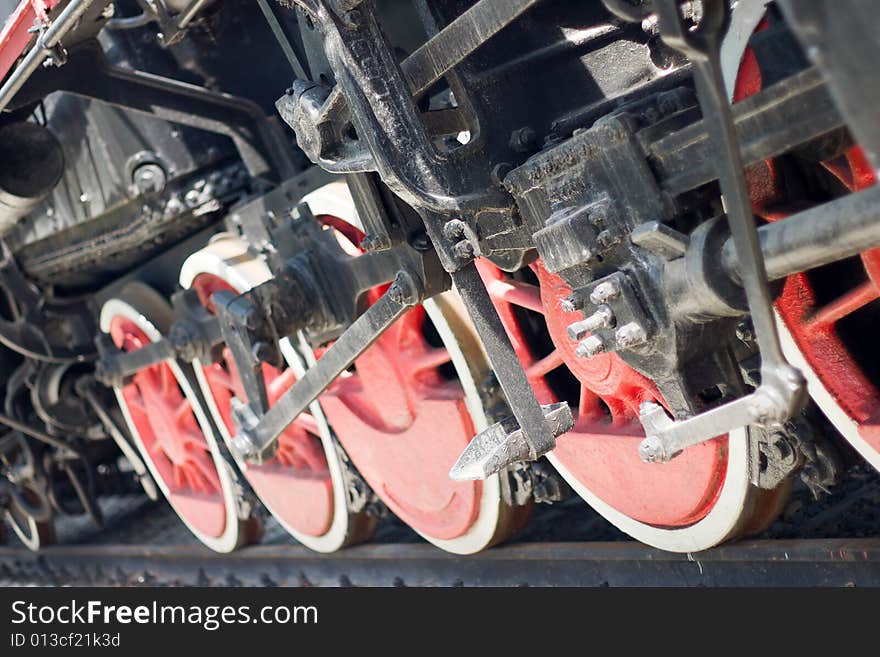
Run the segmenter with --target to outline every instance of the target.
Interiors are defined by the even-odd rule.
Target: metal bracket
[[[476,435],[465,449],[449,473],[454,480],[484,479],[514,462],[526,460],[533,461],[555,448],[557,436],[571,428],[559,429],[566,424],[565,417],[572,418],[566,402],[553,406],[553,415],[549,417],[547,407],[541,407],[518,359],[505,329],[474,263],[470,263],[452,274],[453,281],[466,307],[485,348],[490,364],[503,391],[513,416]]]
[[[705,126],[716,153],[721,154],[716,160],[724,205],[739,261],[740,274],[761,355],[761,384],[752,394],[683,421],[673,421],[658,404],[642,405],[640,417],[647,434],[639,449],[642,459],[649,462],[666,462],[687,447],[708,440],[735,428],[751,423],[770,425],[782,423],[803,406],[806,397],[803,375],[787,362],[782,352],[772,310],[772,300],[767,284],[767,276],[753,215],[731,109],[727,97],[720,64],[720,49],[730,22],[730,3],[726,0],[705,0],[699,25],[692,27],[682,18],[679,0],[654,0],[636,9],[621,12],[621,1],[602,0],[609,9],[629,20],[656,12],[662,40],[690,59]]]

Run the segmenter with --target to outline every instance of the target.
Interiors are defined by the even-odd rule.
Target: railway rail
[[[774,0],[223,0],[2,0],[7,19],[0,33],[0,516],[9,527],[3,577],[11,583],[607,584],[875,584],[880,498],[880,363],[875,345],[880,312],[880,138],[873,110],[880,101],[876,2]],[[38,556],[18,552],[15,537]]]
[[[382,544],[358,546],[333,555],[320,555],[300,546],[261,545],[220,556],[200,546],[97,545],[52,547],[39,554],[0,547],[0,582],[5,584],[107,586],[576,586],[580,587],[611,586],[788,586],[880,586],[880,539],[763,540],[735,543],[692,556],[663,552],[635,542],[573,542],[519,543],[464,557],[446,553],[428,544]]]
[[[83,518],[70,518],[58,526],[60,544],[34,553],[11,543],[0,547],[0,586],[16,586],[424,586],[880,586],[880,539],[876,531],[880,502],[880,476],[871,469],[858,465],[850,469],[845,485],[816,504],[805,488],[797,490],[781,519],[754,540],[740,541],[699,553],[676,554],[651,548],[634,541],[576,500],[538,507],[530,524],[515,541],[475,555],[451,555],[428,544],[392,515],[383,518],[373,542],[323,556],[291,541],[282,527],[270,519],[261,544],[224,555],[208,550],[189,534],[168,507],[133,496],[112,498],[102,503],[106,525],[99,529]]]

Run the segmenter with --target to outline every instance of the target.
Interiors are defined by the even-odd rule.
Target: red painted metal
[[[139,371],[122,390],[127,409],[148,455],[169,492],[168,498],[171,505],[184,520],[196,530],[209,537],[220,537],[226,526],[226,511],[219,474],[206,439],[197,421],[191,404],[184,394],[168,364],[161,363]],[[117,347],[126,351],[138,350],[149,344],[150,340],[134,322],[122,315],[111,320],[110,335]]]
[[[559,400],[547,376],[563,367],[576,378],[578,387],[575,412],[576,422],[573,430],[560,437],[553,453],[560,463],[587,488],[608,504],[634,519],[652,525],[676,527],[689,525],[701,519],[710,511],[722,488],[727,465],[727,438],[722,437],[689,449],[670,463],[660,466],[642,463],[638,455],[638,444],[645,435],[637,418],[641,401],[662,401],[653,383],[630,367],[616,353],[602,354],[588,360],[575,356],[576,344],[567,337],[566,326],[582,318],[579,312],[568,313],[561,309],[561,301],[571,294],[571,289],[559,276],[549,273],[539,262],[532,266],[538,285],[510,281],[508,276],[486,261],[478,261],[478,267],[541,404]],[[529,337],[523,312],[530,312],[534,320],[543,319],[554,347],[541,351]],[[513,285],[517,294],[504,293]]]
[[[407,313],[377,340],[355,363],[353,370],[339,378],[321,398],[324,410],[348,455],[373,490],[394,513],[414,529],[434,539],[449,540],[461,537],[471,528],[479,515],[482,490],[482,482],[453,482],[447,473],[476,431],[467,409],[463,390],[457,380],[443,374],[450,361],[449,353],[437,341],[429,342],[430,325],[424,309],[420,307]],[[324,218],[325,222],[353,247],[360,244],[363,235],[337,218]],[[382,290],[374,290],[367,299],[374,301]]]
[[[279,519],[295,530],[310,536],[321,536],[330,529],[334,514],[332,481],[315,417],[304,412],[280,437],[278,451],[274,458],[260,466],[248,465],[243,473],[258,496]],[[246,395],[229,348],[224,348],[221,360],[202,368],[214,401],[230,436],[236,431],[232,415],[231,400],[233,396],[244,399]],[[291,368],[280,370],[264,363],[263,370],[270,405],[275,403],[282,394],[296,382],[296,376]],[[221,290],[233,290],[227,282],[212,274],[198,274],[192,284],[203,304],[213,312],[212,295]]]
[[[28,45],[34,37],[33,26],[47,23],[49,11],[58,4],[61,0],[22,0],[6,21],[0,34],[0,79],[6,76],[20,56],[23,55]]]
[[[880,299],[880,249],[862,253],[860,257],[864,276],[853,281],[850,288],[831,301],[819,299],[813,282],[822,272],[797,274],[788,278],[776,303],[777,310],[804,357],[826,388],[849,417],[858,425],[860,434],[875,450],[880,451],[880,390],[866,375],[837,330],[838,322]],[[768,221],[782,219],[797,209],[797,203],[786,197],[784,188],[776,173],[776,164],[772,160],[765,163],[750,176],[750,190],[756,214]],[[833,175],[851,192],[863,190],[876,183],[874,171],[861,149],[856,145],[840,157],[822,163],[823,167]],[[747,49],[739,70],[734,99],[739,100],[759,92],[763,86],[759,65],[751,49]]]

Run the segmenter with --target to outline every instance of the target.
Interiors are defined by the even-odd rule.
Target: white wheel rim
[[[268,280],[272,276],[265,262],[250,250],[243,241],[229,234],[219,234],[206,247],[188,257],[181,269],[180,285],[188,289],[199,274],[208,273],[228,282],[234,289],[244,292]],[[351,523],[347,506],[347,497],[342,467],[336,449],[335,442],[319,403],[314,401],[309,410],[315,419],[330,474],[333,493],[333,515],[330,526],[325,533],[317,536],[306,534],[292,527],[263,500],[265,506],[282,527],[298,541],[313,550],[321,552],[333,552],[344,546],[349,537]],[[226,444],[230,445],[232,439],[211,391],[201,363],[194,360],[195,374],[209,410]],[[288,339],[279,342],[283,356],[297,377],[301,378],[305,372],[304,362]],[[235,457],[236,463],[246,477],[249,463]]]
[[[213,462],[218,472],[225,512],[225,524],[223,532],[218,538],[197,530],[183,515],[177,514],[192,534],[208,547],[216,552],[227,553],[238,547],[240,536],[239,507],[236,487],[231,469],[221,454],[210,422],[184,372],[176,360],[168,359],[164,363],[169,366],[184,395],[191,405],[198,424],[208,444]],[[145,315],[125,301],[113,297],[105,303],[100,314],[100,329],[108,334],[113,318],[121,316],[131,321],[140,328],[151,341],[157,341],[163,338],[161,333]],[[155,483],[167,500],[171,499],[170,491],[155,465],[137,429],[120,388],[114,386],[114,391],[127,426]]]
[[[495,539],[503,511],[509,510],[509,506],[502,500],[500,479],[498,475],[494,475],[483,482],[478,518],[465,533],[453,539],[439,539],[414,529],[424,539],[445,551],[457,554],[470,554],[478,552],[492,544]],[[477,431],[485,429],[488,425],[476,385],[464,355],[449,324],[435,301],[429,299],[422,305],[449,353],[465,394],[465,402]],[[346,183],[339,181],[324,186],[304,197],[314,215],[333,215],[363,232],[363,225],[357,213]]]
[[[27,516],[27,525],[31,535],[25,534],[17,519],[8,510],[4,514],[8,524],[18,538],[26,548],[32,551],[38,551],[41,547],[41,541],[37,524],[32,517]]]
[[[596,496],[565,468],[552,453],[548,454],[548,459],[578,494],[601,515],[620,530],[648,545],[672,552],[695,552],[710,548],[731,537],[739,528],[744,518],[750,514],[752,489],[749,476],[749,448],[746,428],[741,428],[728,433],[728,460],[724,483],[717,499],[708,513],[696,523],[678,528],[663,528],[640,522],[620,512]]]
[[[735,535],[742,523],[752,512],[754,489],[750,481],[748,431],[745,427],[729,432],[727,470],[721,492],[708,514],[694,524],[678,528],[663,528],[637,521],[623,514],[596,496],[565,468],[551,452],[548,459],[578,494],[599,513],[619,529],[640,541],[658,548],[675,552],[694,552],[710,548]],[[762,19],[770,0],[742,0],[734,7],[730,28],[722,46],[722,68],[726,84],[731,95],[744,51],[753,32]]]

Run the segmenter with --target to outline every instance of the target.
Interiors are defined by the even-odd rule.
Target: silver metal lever
[[[745,292],[761,356],[761,384],[751,395],[682,421],[674,421],[666,415],[662,408],[649,406],[642,411],[641,418],[648,435],[640,446],[640,454],[645,461],[666,461],[685,448],[750,423],[773,425],[782,423],[801,408],[806,399],[805,382],[800,372],[786,361],[781,348],[772,308],[772,300],[767,283],[767,275],[753,214],[730,105],[728,101],[720,63],[720,48],[730,22],[730,5],[728,0],[704,0],[702,19],[694,29],[682,18],[679,0],[653,0],[648,7],[658,16],[661,37],[669,46],[686,55],[692,63],[695,86],[709,137],[720,157],[716,160],[723,201],[739,266],[740,279]],[[606,6],[621,4],[605,0]]]
[[[450,478],[457,481],[483,480],[515,462],[534,459],[532,449],[525,437],[522,429],[514,416],[508,416],[476,435],[469,444],[450,471]],[[557,403],[541,406],[545,421],[555,438],[570,430],[574,424],[572,413],[567,403]]]

